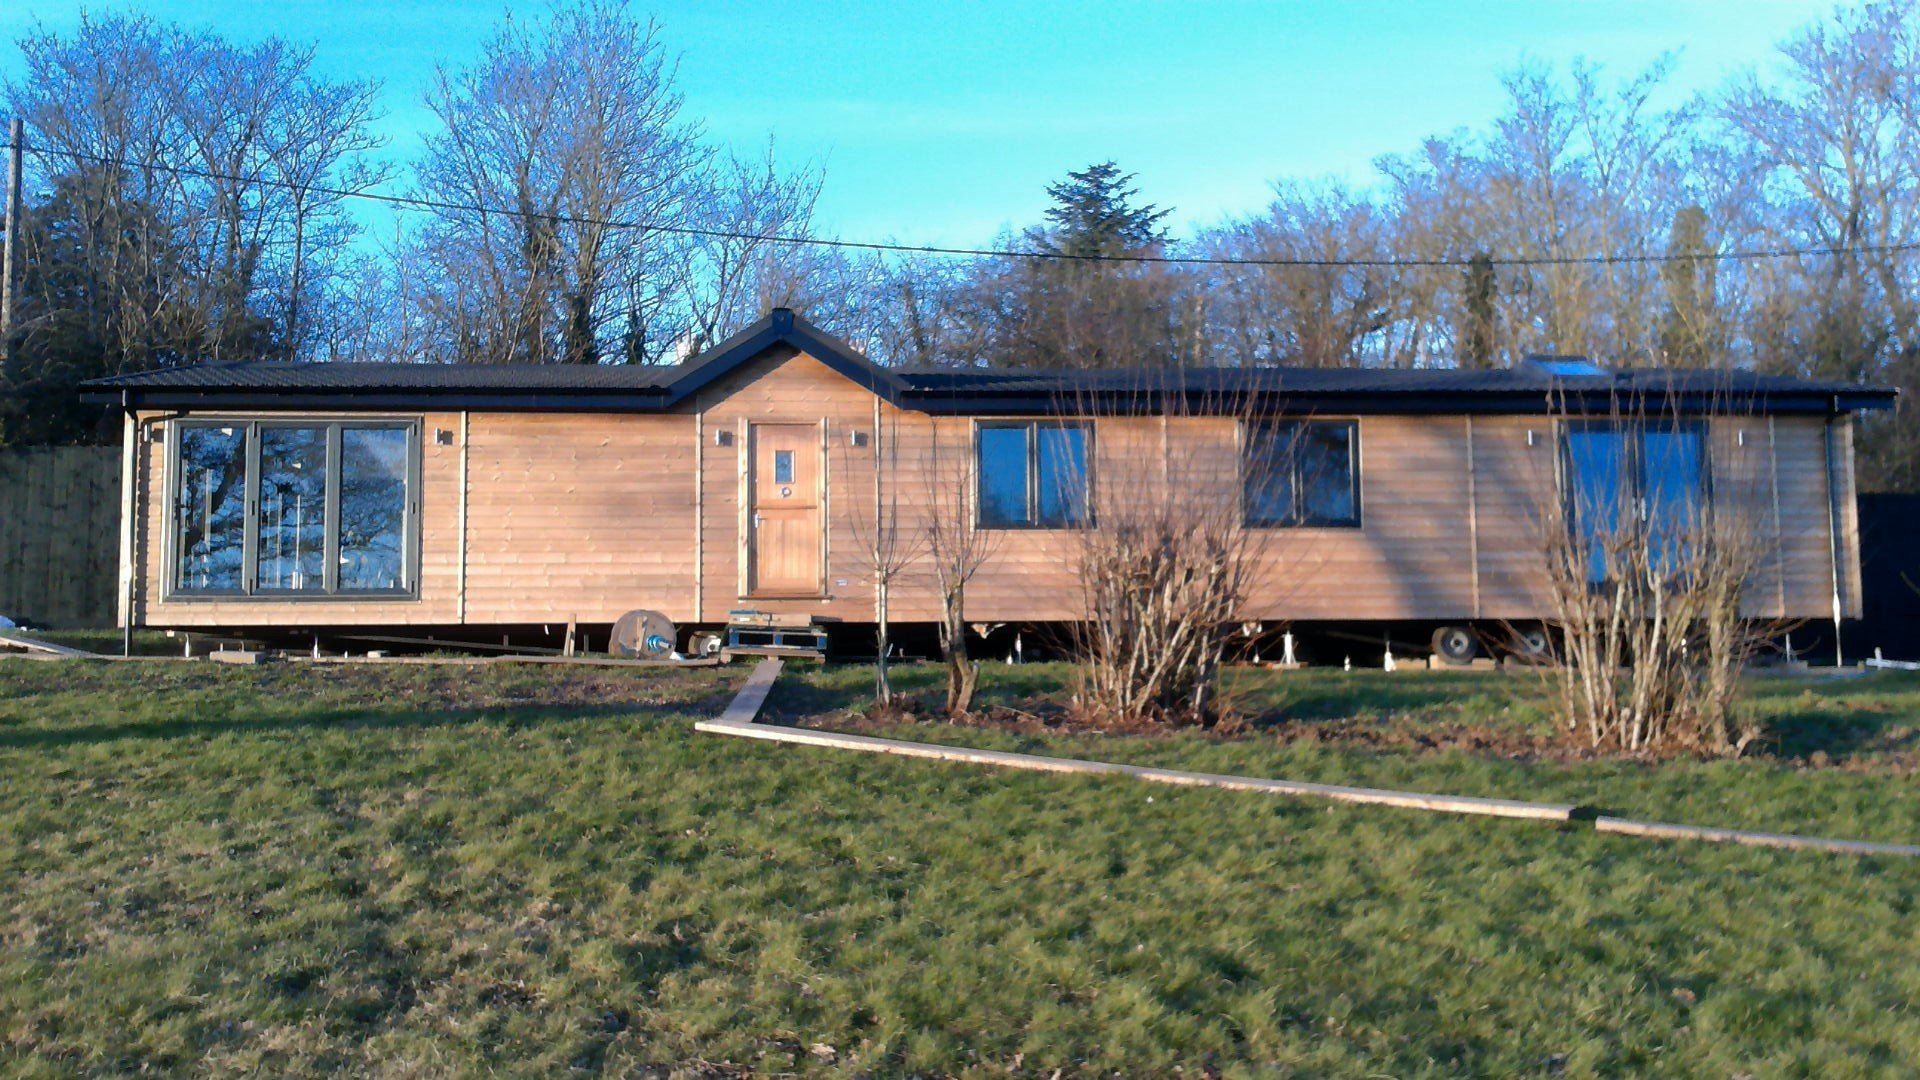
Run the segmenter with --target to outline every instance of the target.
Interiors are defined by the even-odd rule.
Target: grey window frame
[[[1361,432],[1358,418],[1274,418],[1243,421],[1240,427],[1240,448],[1241,478],[1239,488],[1242,524],[1247,528],[1278,529],[1324,528],[1329,529],[1360,529],[1364,527]],[[1353,511],[1351,517],[1336,519],[1307,519],[1302,512],[1303,486],[1301,480],[1299,455],[1290,450],[1299,445],[1299,436],[1294,437],[1287,458],[1293,507],[1284,519],[1255,518],[1249,492],[1253,476],[1252,445],[1255,432],[1283,427],[1304,428],[1316,426],[1342,427],[1348,429],[1348,485]]]
[[[422,417],[258,416],[190,416],[171,419],[166,426],[163,599],[167,602],[239,602],[320,603],[346,601],[415,600],[419,599],[421,555],[421,474],[423,421]],[[325,529],[322,588],[316,590],[262,589],[258,580],[260,517],[260,432],[268,428],[320,428],[326,430]],[[403,587],[393,589],[341,589],[338,585],[342,432],[343,428],[403,430],[407,439],[403,534],[401,551]],[[181,586],[180,576],[181,539],[178,521],[179,487],[183,479],[179,459],[183,430],[198,427],[244,429],[243,459],[244,469],[242,569],[239,589],[199,589]]]
[[[976,419],[973,427],[972,464],[974,472],[974,528],[978,531],[1066,531],[1094,528],[1095,428],[1088,420]],[[1078,429],[1083,433],[1085,466],[1079,521],[1070,523],[1040,522],[1039,517],[1039,432],[1041,428]],[[1013,523],[988,523],[982,519],[984,472],[980,462],[981,432],[988,429],[1006,430],[1025,429],[1025,487],[1026,521]]]

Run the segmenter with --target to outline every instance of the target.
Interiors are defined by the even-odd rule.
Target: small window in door
[[[794,452],[790,450],[777,450],[774,454],[774,483],[788,486],[794,482],[795,471],[794,467],[795,461]]]

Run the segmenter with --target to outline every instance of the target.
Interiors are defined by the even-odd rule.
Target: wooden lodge
[[[783,309],[695,359],[674,367],[237,363],[168,369],[94,382],[89,392],[126,410],[120,611],[125,624],[292,639],[350,635],[483,642],[573,625],[602,634],[625,611],[653,608],[683,627],[720,625],[738,608],[870,624],[876,595],[862,530],[884,505],[923,515],[939,468],[965,466],[971,528],[1003,532],[966,596],[970,623],[1021,626],[1076,619],[1075,531],[1095,527],[1102,485],[1175,480],[1170,459],[1210,458],[1243,477],[1246,526],[1270,531],[1244,616],[1255,623],[1482,625],[1543,618],[1540,507],[1564,478],[1570,440],[1599,431],[1630,444],[1637,436],[1606,424],[1625,394],[1660,416],[1669,457],[1705,498],[1736,483],[1757,490],[1776,552],[1748,592],[1753,615],[1828,620],[1860,613],[1852,413],[1891,404],[1891,390],[1730,372],[1611,372],[1577,360],[1533,360],[1505,370],[1195,369],[1142,374],[980,369],[913,372],[884,369]],[[909,565],[891,592],[892,620],[931,623],[939,613],[929,570]],[[1614,450],[1619,483],[1646,483],[1648,452]],[[1283,454],[1259,451],[1279,426],[1291,441]]]

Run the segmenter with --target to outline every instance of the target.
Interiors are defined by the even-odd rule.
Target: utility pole
[[[22,225],[22,184],[24,137],[24,122],[16,118],[10,124],[9,147],[5,201],[4,255],[0,257],[0,385],[5,385],[13,372],[13,319],[16,300]]]

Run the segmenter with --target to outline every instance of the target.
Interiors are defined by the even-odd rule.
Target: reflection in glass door
[[[182,588],[206,592],[241,591],[245,532],[246,430],[244,426],[183,425],[180,430],[177,465],[179,471],[175,521],[179,539],[176,578]]]
[[[408,429],[396,427],[341,427],[338,510],[340,522],[337,589],[344,591],[389,591],[405,589],[407,519]]]
[[[272,591],[322,591],[325,587],[326,544],[327,428],[262,426],[259,443],[259,524],[256,568],[258,589]]]

